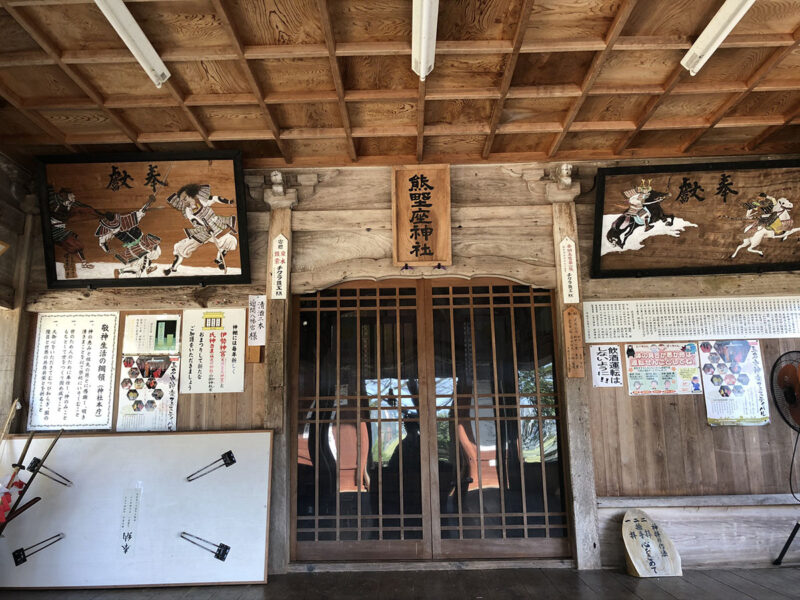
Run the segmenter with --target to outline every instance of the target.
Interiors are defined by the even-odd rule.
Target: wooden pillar
[[[289,318],[291,298],[291,272],[292,242],[291,219],[292,209],[297,205],[297,190],[284,190],[282,185],[264,188],[264,201],[270,208],[269,233],[267,252],[266,292],[267,298],[265,365],[265,396],[264,427],[275,431],[272,462],[272,487],[270,496],[269,573],[276,574],[284,573],[289,561],[291,522],[290,486],[292,467],[290,449],[290,431],[289,411],[285,408],[288,401],[288,385],[287,378],[289,354]],[[273,269],[273,243],[280,234],[286,237],[286,265],[284,283],[286,299],[271,299]]]
[[[566,238],[571,238],[575,245],[574,255],[576,279],[576,286],[580,287],[580,270],[576,216],[574,200],[581,190],[578,183],[547,183],[547,198],[552,203],[557,287],[555,307],[558,348],[559,381],[562,411],[562,433],[566,434],[567,464],[567,479],[569,483],[571,504],[570,509],[572,522],[574,526],[574,555],[578,569],[601,569],[599,541],[599,530],[590,428],[589,406],[591,389],[584,389],[584,380],[580,362],[583,358],[584,346],[582,328],[582,305],[578,290],[578,302],[565,303],[565,299],[570,299],[562,275],[562,241]],[[579,326],[581,338],[577,342],[575,337],[570,345],[568,333],[574,333],[574,324]],[[567,319],[573,318],[565,324],[565,310]],[[573,300],[576,289],[572,288]]]

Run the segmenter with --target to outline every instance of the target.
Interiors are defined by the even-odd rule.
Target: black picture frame
[[[766,262],[762,264],[752,264],[651,268],[637,268],[635,264],[635,254],[631,255],[632,268],[620,269],[604,269],[601,264],[601,249],[605,203],[606,177],[620,175],[633,175],[663,173],[683,173],[717,171],[751,170],[755,169],[764,170],[787,168],[800,168],[800,160],[795,159],[732,162],[709,162],[690,164],[653,165],[597,168],[596,189],[590,278],[635,278],[671,276],[754,273],[800,270],[800,260],[793,262]]]
[[[96,153],[64,155],[45,155],[36,157],[36,187],[40,208],[47,285],[49,289],[63,289],[113,287],[119,288],[136,287],[160,287],[247,284],[251,282],[245,186],[241,150],[210,150],[206,151],[173,153],[167,152]],[[204,275],[107,279],[58,279],[56,275],[55,248],[51,235],[50,214],[48,198],[47,166],[55,164],[107,164],[129,162],[199,161],[197,160],[231,160],[233,165],[238,239],[238,249],[241,267],[239,274]]]

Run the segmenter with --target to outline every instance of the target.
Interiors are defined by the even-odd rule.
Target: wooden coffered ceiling
[[[173,75],[161,89],[155,88],[91,0],[0,0],[0,150],[21,157],[57,152],[241,148],[251,166],[373,164],[432,162],[596,160],[800,152],[800,0],[759,0],[696,77],[692,77],[678,64],[681,58],[723,0],[440,0],[436,67],[425,83],[421,83],[410,69],[411,0],[130,0],[127,4]]]

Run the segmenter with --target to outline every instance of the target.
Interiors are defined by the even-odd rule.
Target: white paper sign
[[[180,394],[205,393],[223,393],[242,392],[244,388],[244,337],[246,333],[246,309],[242,308],[232,309],[197,309],[187,310],[183,312],[182,353],[182,366],[180,376]]]
[[[123,355],[121,363],[116,431],[176,431],[176,425],[180,360],[180,356],[150,355]]]
[[[141,487],[129,488],[124,490],[119,545],[118,551],[124,558],[132,558],[135,554],[135,550],[137,538],[137,532],[142,491]]]
[[[560,243],[560,257],[563,297],[563,303],[579,303],[579,278],[577,266],[576,251],[575,242],[569,237],[565,237]]]
[[[594,387],[622,387],[622,368],[619,345],[592,345],[590,349],[592,374]]]
[[[150,354],[155,353],[174,354],[179,351],[180,329],[180,315],[128,315],[125,319],[125,325],[122,354]]]
[[[114,394],[118,323],[118,313],[111,312],[93,313],[47,313],[39,315],[34,355],[28,422],[28,430],[85,429],[110,429]]]
[[[266,342],[266,295],[249,295],[248,322],[248,346],[264,346]]]
[[[288,264],[288,240],[283,234],[279,234],[272,242],[271,277],[271,299],[287,299],[286,281]]]
[[[781,297],[735,297],[656,300],[637,299],[633,300],[584,302],[584,329],[587,343],[618,342],[671,341],[706,339],[744,339],[793,338],[800,337],[800,296],[785,296]]]
[[[707,412],[707,419],[710,425],[765,425],[769,423],[769,406],[760,345],[757,340],[729,340],[725,341],[701,341],[699,345],[701,366]]]

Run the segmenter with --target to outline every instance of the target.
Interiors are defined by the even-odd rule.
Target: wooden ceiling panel
[[[230,0],[225,4],[228,5],[241,41],[244,45],[287,45],[320,44],[325,42],[316,2],[311,0]]]
[[[281,158],[281,153],[275,141],[271,140],[246,140],[242,141],[220,141],[215,143],[216,147],[221,150],[240,150],[246,158],[256,158],[260,157],[269,158]]]
[[[551,53],[540,53],[520,54],[512,80],[512,86],[563,85],[567,84],[580,85],[583,81],[595,55],[595,52],[555,52]]]
[[[767,84],[771,82],[796,82],[800,88],[800,48],[796,48],[789,53],[784,59],[769,72],[768,77],[764,83]]]
[[[639,2],[627,22],[622,32],[622,36],[672,36],[685,37],[698,35],[706,26],[711,18],[722,4],[723,0],[707,0],[699,2],[695,0],[672,0],[668,2],[657,2],[649,1]]]
[[[514,27],[519,18],[522,0],[474,0],[450,1],[446,0],[439,5],[439,25],[437,31],[437,40],[497,40],[512,39],[514,32]]]
[[[502,54],[473,56],[467,55],[446,55],[438,54],[436,58],[434,70],[428,77],[426,81],[427,88],[431,90],[443,89],[480,88],[499,87],[508,56]],[[410,62],[410,58],[404,57]]]
[[[485,140],[486,136],[482,135],[474,135],[472,136],[442,136],[426,137],[424,141],[424,154],[426,157],[452,154],[459,155],[475,155],[480,156]]]
[[[160,51],[167,48],[230,47],[230,40],[227,33],[209,0],[180,0],[176,1],[132,2],[127,6],[155,48]]]
[[[242,66],[238,63],[231,61],[199,61],[197,62],[176,62],[169,65],[174,83],[186,94],[248,94],[252,91],[248,85]]]
[[[547,40],[573,40],[602,39],[609,29],[620,4],[619,0],[571,0],[567,3],[563,0],[538,0],[534,3],[525,37],[525,42]]]
[[[204,142],[171,142],[167,143],[157,142],[150,142],[149,145],[152,151],[157,152],[194,152],[207,151],[208,147]],[[222,149],[222,143],[217,143],[217,148]]]
[[[694,77],[690,77],[691,83],[697,84],[704,83],[725,83],[746,81],[775,49],[768,47],[758,48],[722,48],[717,50],[699,72]]]
[[[766,127],[720,127],[719,126],[710,130],[694,144],[694,149],[701,151],[705,149],[720,147],[725,148],[740,148],[745,144],[762,133]]]
[[[425,124],[430,125],[444,125],[464,123],[486,123],[490,117],[495,102],[488,100],[448,100],[446,101],[426,101],[425,106]]]
[[[280,128],[337,128],[342,127],[341,116],[338,105],[330,103],[315,103],[313,104],[292,104],[276,105],[272,107],[274,116]]]
[[[378,138],[360,138],[355,141],[357,152],[359,156],[414,155],[416,148],[416,137],[380,137]]]
[[[84,134],[91,135],[118,134],[119,130],[106,114],[99,110],[44,110],[39,113],[57,128],[67,134]]]
[[[648,130],[646,131],[640,131],[629,144],[629,148],[633,150],[638,149],[656,150],[661,149],[665,151],[676,152],[682,147],[694,132],[691,130]]]
[[[570,108],[574,102],[574,98],[566,97],[555,97],[553,98],[523,98],[506,100],[501,118],[501,123],[514,123],[553,122],[562,123],[565,119]]]
[[[739,104],[730,111],[729,116],[734,117],[757,116],[780,116],[789,113],[793,107],[797,105],[800,100],[800,92],[753,92],[749,95]]]
[[[16,52],[35,51],[39,50],[39,46],[15,20],[4,10],[0,9],[0,32],[2,32],[3,40],[2,50],[0,51],[0,55]]]
[[[768,138],[759,146],[759,150],[763,152],[786,152],[787,148],[791,151],[796,152],[800,151],[800,124],[793,124],[783,128]]]
[[[37,136],[41,135],[41,131],[28,120],[24,115],[14,108],[6,105],[0,108],[0,137],[32,135]]]
[[[635,121],[652,97],[645,95],[599,95],[587,97],[582,106],[575,120],[579,121]]]
[[[42,66],[14,67],[0,69],[0,81],[12,91],[23,99],[34,98],[86,98],[84,93],[59,67],[46,65]]]
[[[411,42],[411,21],[412,3],[408,0],[329,0],[328,4],[336,43],[349,42]]]
[[[267,126],[259,106],[254,106],[216,107],[198,107],[193,110],[199,119],[210,132],[223,131],[267,130]]]
[[[285,92],[335,90],[329,60],[325,58],[305,58],[301,59],[256,60],[248,62],[261,86],[263,92]]]
[[[99,9],[92,3],[79,4],[30,6],[18,9],[40,32],[44,34],[63,51],[77,50],[124,49],[125,45]]]
[[[354,102],[347,105],[352,127],[365,127],[405,125],[416,125],[417,117],[416,102]]]
[[[499,134],[495,136],[492,153],[546,152],[552,142],[553,134],[542,133],[538,134]]]
[[[144,133],[170,132],[183,131],[193,131],[195,130],[183,111],[179,108],[130,108],[122,111],[122,116],[138,131]]]
[[[729,94],[703,94],[677,95],[673,94],[664,99],[651,117],[651,121],[688,118],[709,118],[715,110],[732,96]]]
[[[607,85],[618,86],[622,88],[635,85],[663,85],[684,55],[684,51],[664,50],[648,50],[644,51],[613,51],[602,68],[595,85]]]
[[[791,0],[758,0],[748,11],[734,29],[731,34],[748,34],[763,35],[792,33],[800,24],[800,14],[797,3]]]
[[[75,65],[73,68],[94,84],[99,93],[106,98],[110,96],[163,96],[168,94],[166,87],[157,88],[138,63],[130,63],[118,62],[116,63]],[[176,70],[170,65],[171,72],[176,75]]]
[[[583,132],[579,133],[569,133],[565,136],[560,149],[563,151],[584,150],[607,150],[609,147],[614,148],[623,138],[625,133],[609,132]]]
[[[293,157],[305,157],[324,156],[328,158],[334,157],[340,160],[349,161],[347,146],[347,142],[344,136],[340,139],[287,140],[290,152]]]
[[[416,91],[420,81],[411,69],[411,61],[410,56],[400,56],[367,56],[347,57],[339,60],[344,85],[346,89],[357,90],[395,89],[412,89]]]

